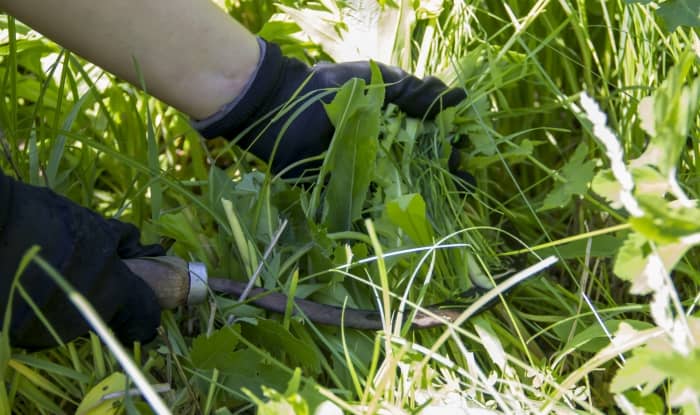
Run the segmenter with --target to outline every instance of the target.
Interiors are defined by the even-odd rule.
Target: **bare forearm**
[[[239,94],[255,68],[259,57],[258,45],[254,36],[209,0],[0,0],[0,9],[6,11],[62,45],[135,85],[140,85],[139,76],[133,61],[137,62],[149,93],[195,118],[206,118]]]

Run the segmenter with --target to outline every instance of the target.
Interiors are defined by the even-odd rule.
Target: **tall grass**
[[[163,332],[153,344],[133,347],[133,356],[149,383],[168,385],[162,397],[173,413],[270,413],[341,409],[353,413],[514,413],[672,413],[677,407],[696,414],[700,389],[690,373],[697,364],[698,257],[693,249],[683,255],[662,287],[676,307],[666,316],[688,328],[686,354],[661,353],[676,332],[665,331],[653,299],[631,294],[616,256],[626,238],[641,229],[628,212],[588,188],[594,174],[610,165],[605,150],[580,102],[583,91],[598,103],[625,156],[623,163],[640,156],[649,143],[638,108],[682,62],[691,62],[678,84],[697,78],[698,33],[685,27],[669,33],[652,7],[619,1],[455,2],[382,2],[380,28],[394,35],[369,53],[343,32],[368,30],[365,40],[377,35],[360,8],[352,12],[339,2],[284,2],[277,8],[270,2],[218,1],[236,18],[282,44],[286,52],[306,60],[371,53],[420,75],[439,74],[451,84],[465,86],[470,96],[456,111],[444,113],[435,123],[405,119],[392,106],[383,110],[374,188],[365,197],[362,216],[348,231],[328,232],[323,225],[323,195],[263,174],[255,160],[221,141],[203,143],[180,114],[67,52],[7,16],[0,19],[0,167],[28,183],[48,186],[83,205],[142,227],[145,241],[166,243],[173,254],[206,263],[213,274],[245,279],[264,261],[259,285],[327,303],[382,310],[385,327],[379,334],[318,326],[298,317],[269,315],[221,296],[202,306],[163,312]],[[70,413],[108,382],[115,391],[133,387],[111,350],[95,334],[38,354],[0,346],[0,367],[5,387],[0,406],[18,413]],[[492,309],[464,305],[466,322],[426,331],[410,331],[394,318],[399,311],[409,316],[419,305],[444,301],[473,286],[474,282],[497,285]],[[693,113],[677,168],[679,184],[690,200],[698,197],[698,116]],[[461,167],[476,177],[477,188],[466,193],[447,169],[450,147],[462,154]],[[107,401],[130,413],[148,410],[142,399],[121,393]],[[499,293],[509,278],[492,280],[506,270],[528,279],[511,291]],[[290,221],[277,244],[272,241],[284,218]],[[554,254],[557,264],[541,260]],[[662,216],[656,227],[672,219]]]

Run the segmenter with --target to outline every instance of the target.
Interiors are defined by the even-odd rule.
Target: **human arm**
[[[205,120],[195,124],[205,137],[223,136],[233,140],[243,130],[279,108],[304,84],[302,93],[336,87],[355,76],[369,81],[369,62],[360,62],[317,65],[311,68],[299,61],[282,56],[277,45],[260,42],[242,26],[209,0],[123,0],[116,2],[98,2],[87,0],[0,0],[0,7],[71,50],[136,85],[141,85],[134,64],[136,60],[150,94],[181,110],[196,120]],[[243,137],[239,144],[264,160],[271,161],[272,171],[278,172],[298,160],[320,154],[328,147],[333,130],[321,104],[319,100],[309,106],[287,129],[275,158],[271,160],[272,151],[282,126],[290,118],[287,114],[271,127],[262,122]],[[397,68],[381,65],[384,81],[387,85],[386,101],[395,103],[412,117],[430,118],[443,108],[455,105],[466,96],[462,89],[450,89],[436,78],[417,79]],[[288,176],[297,176],[303,171],[304,165],[289,172]],[[334,94],[326,94],[323,101],[328,103]]]
[[[136,86],[142,85],[134,63],[136,61],[149,93],[194,118],[201,119],[211,115],[239,94],[252,74],[259,60],[259,49],[255,37],[210,0],[130,0],[108,1],[80,0],[0,0],[0,10],[16,17],[51,39]]]
[[[204,119],[196,124],[206,137],[221,135],[233,140],[248,126],[277,110],[304,84],[303,92],[331,89],[354,77],[369,79],[369,63],[325,64],[311,68],[299,61],[282,56],[278,47],[258,40],[208,0],[123,0],[119,2],[98,2],[83,0],[0,0],[0,9],[12,14],[63,45],[136,85],[140,85],[139,74],[151,94],[196,119]],[[78,226],[72,217],[55,218],[50,227],[38,227],[19,213],[30,200],[37,200],[35,207],[41,218],[53,204],[67,206],[47,190],[35,191],[3,176],[0,209],[6,209],[5,222],[0,221],[3,243],[0,247],[4,269],[0,269],[0,300],[6,300],[12,275],[20,258],[33,243],[43,244],[43,254],[86,295],[113,327],[140,328],[138,316],[119,318],[119,311],[141,313],[151,329],[156,302],[146,285],[138,284],[119,262],[119,232],[109,233],[97,218],[74,207],[69,208],[90,224],[105,246],[102,252],[95,252],[93,245],[78,238],[72,252],[66,253],[54,234],[72,237],[71,230]],[[239,143],[270,163],[273,171],[280,171],[301,158],[317,155],[325,150],[334,132],[319,100],[306,108],[289,126],[280,145],[284,155],[271,160],[272,150],[289,115],[282,117],[273,125],[263,131],[262,123],[247,132]],[[436,78],[420,80],[396,68],[381,66],[384,80],[387,84],[387,102],[393,102],[413,117],[431,117],[442,108],[456,104],[465,96],[462,90],[450,90]],[[38,333],[31,347],[41,347],[51,342],[34,319],[27,330],[21,321],[14,323],[12,333]],[[37,270],[27,270],[21,279],[38,294],[51,287]],[[43,311],[69,307],[54,288],[38,302]],[[130,307],[133,297],[118,295],[100,287],[119,285],[117,281],[128,282],[130,295],[143,297],[139,307]],[[89,274],[62,264],[78,264],[67,259],[72,255],[94,260],[97,270]],[[12,215],[17,215],[26,222],[28,231],[22,229]],[[85,331],[84,322],[82,326],[68,329],[71,335]],[[23,238],[27,235],[38,236],[28,244]],[[295,175],[302,173],[301,167],[288,173]],[[324,103],[333,98],[331,93],[324,96]],[[26,306],[21,315],[29,315]],[[40,233],[51,228],[51,234]],[[138,62],[138,73],[133,63]]]

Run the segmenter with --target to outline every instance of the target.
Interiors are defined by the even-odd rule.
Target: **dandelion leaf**
[[[588,151],[588,146],[582,143],[576,149],[574,153],[565,165],[561,169],[560,174],[565,181],[557,183],[553,190],[546,196],[540,211],[564,207],[570,203],[572,197],[577,195],[582,196],[587,192],[588,186],[594,176],[595,163],[591,160],[585,161]]]
[[[257,321],[256,325],[244,324],[242,333],[245,338],[249,339],[262,346],[267,350],[280,352],[279,357],[284,355],[292,361],[295,366],[300,366],[305,369],[305,373],[317,375],[321,370],[321,363],[316,348],[300,339],[295,336],[281,324],[275,321],[262,319]]]
[[[359,218],[375,168],[378,149],[378,140],[381,111],[384,99],[384,88],[374,86],[365,92],[365,82],[356,78],[344,84],[333,101],[325,106],[330,120],[336,128],[331,146],[328,153],[324,168],[331,173],[327,188],[326,201],[327,209],[324,213],[324,223],[331,232],[350,230],[353,221]],[[372,76],[373,86],[381,83],[381,75],[377,66],[372,64]]]
[[[245,349],[234,352],[231,363],[235,370],[224,373],[224,379],[220,383],[225,387],[235,391],[239,391],[244,388],[248,389],[259,398],[263,397],[262,387],[268,387],[280,390],[285,388],[290,377],[288,372],[270,363],[268,357],[255,350],[249,349]]]
[[[233,327],[225,327],[215,331],[209,336],[205,334],[200,335],[193,340],[192,346],[190,352],[190,359],[194,366],[199,369],[218,369],[222,371],[233,370],[237,369],[231,363],[235,355],[234,350],[238,342],[238,338],[240,330],[238,325]]]

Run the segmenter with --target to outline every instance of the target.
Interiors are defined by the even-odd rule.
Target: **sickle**
[[[142,278],[154,291],[162,308],[170,309],[180,305],[202,303],[209,290],[233,297],[239,297],[246,289],[246,283],[220,278],[206,278],[206,270],[201,264],[194,266],[177,257],[155,257],[123,260],[133,273]],[[379,330],[383,328],[381,315],[378,311],[354,309],[322,304],[307,300],[294,298],[294,315],[301,314],[315,323],[367,330]],[[425,307],[432,315],[420,311],[416,312],[411,322],[411,327],[418,329],[440,326],[456,320],[461,314],[460,310],[452,308],[443,308],[448,304],[443,303]],[[249,297],[246,301],[265,310],[282,314],[286,312],[288,296],[280,293],[260,288],[253,288],[248,291]],[[478,295],[478,289],[465,292],[459,297]]]

